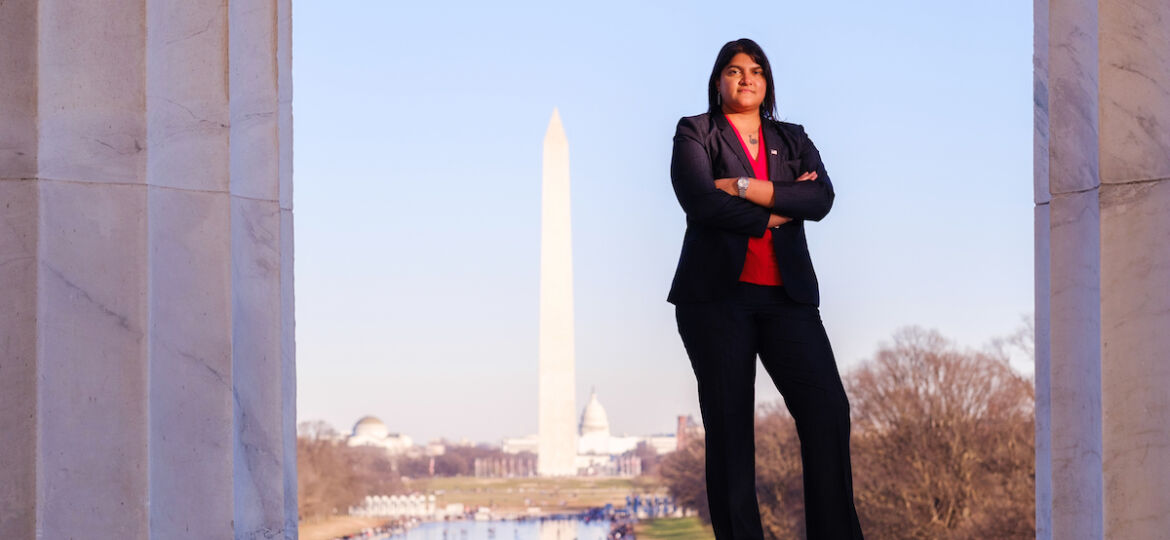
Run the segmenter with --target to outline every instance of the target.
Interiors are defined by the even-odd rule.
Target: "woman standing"
[[[708,85],[709,112],[680,119],[675,136],[671,170],[673,188],[688,220],[681,255],[668,300],[676,306],[677,326],[697,379],[700,406],[706,432],[707,491],[713,528],[718,540],[763,539],[755,488],[754,409],[755,360],[757,353],[795,420],[802,453],[806,525],[809,540],[863,538],[853,502],[849,444],[849,405],[819,313],[819,292],[804,234],[804,222],[821,220],[831,209],[835,193],[817,150],[801,126],[774,120],[775,96],[771,67],[762,49],[750,39],[728,42],[718,54]]]

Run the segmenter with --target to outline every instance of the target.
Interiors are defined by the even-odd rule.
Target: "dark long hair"
[[[739,53],[745,53],[761,66],[766,82],[766,92],[760,108],[761,116],[770,119],[774,119],[776,110],[774,85],[772,71],[768,59],[760,46],[752,40],[747,38],[743,38],[726,43],[718,53],[708,84],[709,109],[711,113],[721,112],[719,97],[718,85],[723,69],[727,67],[733,57]]]

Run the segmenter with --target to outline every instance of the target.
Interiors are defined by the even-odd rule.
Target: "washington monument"
[[[538,475],[545,476],[576,475],[575,460],[577,450],[575,424],[575,391],[573,294],[568,143],[558,111],[554,108],[543,144],[542,183],[542,209],[540,275]]]

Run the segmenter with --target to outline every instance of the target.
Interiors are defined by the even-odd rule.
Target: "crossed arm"
[[[829,212],[834,196],[833,189],[816,148],[802,131],[803,143],[800,152],[801,167],[810,169],[794,182],[774,182],[766,180],[752,179],[745,198],[739,198],[735,178],[715,179],[707,152],[692,121],[686,117],[680,121],[676,132],[671,167],[672,182],[677,198],[689,218],[706,225],[756,237],[761,237],[767,227],[775,227],[795,219],[819,221]]]
[[[774,208],[775,202],[775,188],[772,181],[750,178],[750,184],[745,193],[745,199],[764,208]],[[714,181],[716,188],[738,198],[738,178],[722,178]],[[770,215],[768,226],[770,228],[792,221],[793,218],[778,214],[774,212]],[[818,178],[816,171],[808,171],[797,178],[796,182],[812,181]]]

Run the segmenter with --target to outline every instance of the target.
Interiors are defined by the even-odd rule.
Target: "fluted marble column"
[[[295,383],[292,304],[290,1],[116,0],[90,4],[57,0],[11,0],[0,4],[0,170],[0,434],[0,538],[296,538],[295,447]]]
[[[0,538],[34,538],[36,531],[37,450],[37,390],[38,368],[37,338],[39,189],[35,177],[37,173],[37,95],[35,82],[37,74],[36,3],[31,0],[0,2],[0,36],[5,36],[0,51],[0,435],[0,517]]]
[[[1170,528],[1170,457],[1170,329],[1170,157],[1170,0],[1123,0],[1101,3],[1085,0],[1036,0],[1036,134],[1037,494],[1037,534],[1039,538],[1156,538]]]
[[[1102,504],[1100,376],[1100,240],[1098,210],[1098,143],[1097,0],[1050,0],[1045,6],[1048,17],[1036,17],[1037,34],[1047,35],[1047,43],[1037,43],[1038,60],[1047,67],[1045,81],[1038,81],[1036,94],[1047,94],[1035,106],[1047,109],[1036,117],[1038,129],[1046,118],[1046,133],[1037,133],[1037,146],[1047,147],[1047,158],[1036,165],[1037,240],[1038,256],[1048,258],[1037,261],[1037,315],[1037,336],[1048,334],[1048,348],[1037,347],[1037,376],[1048,375],[1048,381],[1038,381],[1037,394],[1048,401],[1037,405],[1038,412],[1047,414],[1047,429],[1038,433],[1050,437],[1038,443],[1037,470],[1048,469],[1050,477],[1037,482],[1037,502],[1051,498],[1051,508],[1039,508],[1038,530],[1061,539],[1100,538],[1102,529]],[[1047,268],[1047,276],[1038,271]]]
[[[1034,246],[1035,308],[1034,370],[1035,392],[1035,511],[1036,537],[1040,540],[1052,540],[1052,488],[1051,383],[1050,317],[1049,294],[1050,256],[1049,233],[1051,195],[1048,184],[1049,166],[1048,123],[1048,19],[1049,11],[1048,0],[1034,0],[1034,174],[1034,220],[1035,242]]]

